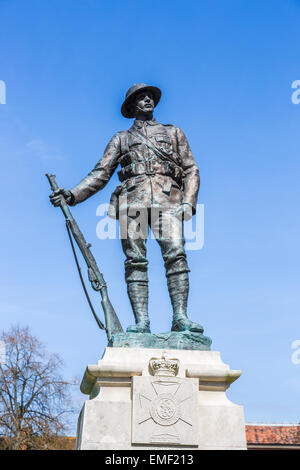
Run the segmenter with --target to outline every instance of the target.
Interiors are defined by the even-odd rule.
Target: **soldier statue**
[[[203,327],[187,318],[187,304],[189,289],[189,270],[184,247],[183,222],[195,214],[200,181],[199,172],[187,140],[181,129],[169,124],[165,125],[158,122],[153,116],[153,112],[161,97],[161,89],[143,84],[135,84],[128,90],[121,108],[122,115],[126,118],[136,118],[130,130],[117,132],[109,142],[102,157],[91,172],[76,186],[70,190],[59,188],[51,194],[50,199],[54,206],[59,206],[61,193],[71,207],[80,203],[104,188],[119,165],[122,167],[118,173],[121,184],[116,189],[111,199],[112,207],[118,207],[115,217],[119,219],[123,230],[122,245],[125,256],[125,277],[130,302],[134,313],[136,324],[128,327],[126,332],[137,333],[150,333],[150,323],[148,313],[148,282],[146,248],[149,226],[160,246],[165,265],[168,289],[173,309],[172,331],[180,332],[187,330],[194,332],[203,333]],[[146,215],[146,229],[138,227],[136,210]]]

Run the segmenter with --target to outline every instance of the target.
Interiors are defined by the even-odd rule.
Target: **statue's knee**
[[[147,266],[137,268],[137,267],[130,266],[126,266],[125,271],[125,281],[128,283],[136,281],[143,282],[148,282],[148,277]]]

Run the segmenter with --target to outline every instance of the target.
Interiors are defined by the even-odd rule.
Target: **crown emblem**
[[[149,362],[150,372],[151,370],[152,375],[157,376],[176,376],[178,372],[179,366],[179,360],[177,359],[168,359],[165,353],[163,353],[161,358],[152,358]]]

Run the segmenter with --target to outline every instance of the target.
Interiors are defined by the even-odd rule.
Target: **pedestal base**
[[[124,348],[108,347],[98,364],[88,366],[81,384],[81,391],[90,395],[90,399],[84,403],[78,422],[77,449],[103,450],[134,449],[246,449],[245,429],[243,407],[230,402],[225,393],[230,384],[240,376],[241,371],[234,371],[221,361],[219,352],[210,351],[171,350],[140,348]]]
[[[126,333],[128,332],[114,334],[108,346],[122,348],[126,347],[165,349],[173,349],[180,350],[184,349],[189,350],[210,350],[212,339],[200,333],[186,331],[181,332],[172,332],[155,334],[153,333]]]

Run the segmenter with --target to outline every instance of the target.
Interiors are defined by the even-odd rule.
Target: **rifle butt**
[[[123,333],[123,329],[115,311],[109,299],[107,291],[107,287],[105,285],[100,291],[102,299],[101,302],[104,313],[105,319],[106,329],[108,340],[110,341],[113,334],[119,333]]]

